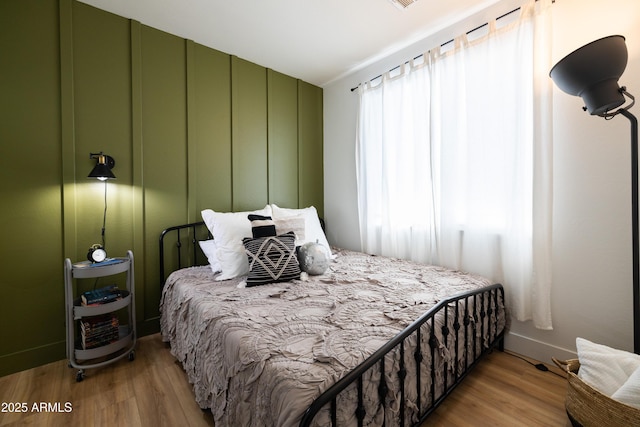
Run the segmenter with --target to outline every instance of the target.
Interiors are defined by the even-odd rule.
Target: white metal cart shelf
[[[67,341],[67,357],[69,361],[69,366],[78,369],[76,380],[81,382],[84,378],[84,370],[101,367],[126,357],[131,361],[135,358],[136,331],[134,269],[134,260],[132,251],[128,251],[126,257],[114,259],[104,263],[96,263],[82,262],[73,264],[69,258],[65,259],[64,268]],[[119,327],[119,340],[93,349],[83,349],[78,339],[78,321],[83,318],[115,312],[125,308],[128,312],[128,324]],[[73,279],[94,278],[116,275],[121,273],[126,273],[126,290],[121,290],[122,298],[113,302],[92,306],[82,306],[80,296],[76,297],[73,290]]]

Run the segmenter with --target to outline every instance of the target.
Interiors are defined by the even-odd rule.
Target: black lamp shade
[[[87,177],[92,178],[96,178],[100,180],[114,179],[116,178],[111,169],[114,166],[115,162],[110,156],[100,154],[97,157],[97,161],[96,165]]]
[[[559,88],[570,95],[580,96],[585,103],[587,111],[592,115],[603,115],[626,102],[618,84],[618,80],[626,68],[628,55],[624,36],[615,35],[596,40],[576,50],[558,62],[550,71],[550,76]]]

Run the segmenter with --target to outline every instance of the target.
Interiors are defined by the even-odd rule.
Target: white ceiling
[[[402,11],[388,0],[187,0],[79,0],[96,7],[218,50],[317,85],[322,86],[422,39],[495,3],[500,0],[419,0]]]

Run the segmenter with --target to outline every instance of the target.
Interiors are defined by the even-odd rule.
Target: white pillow
[[[299,246],[308,242],[316,242],[326,247],[332,258],[336,257],[331,253],[331,249],[320,223],[316,208],[312,206],[305,208],[299,209],[281,208],[274,204],[271,205],[273,214],[272,216],[275,221],[279,219],[300,216],[304,217],[305,221],[305,229],[304,238],[299,241],[296,241],[296,245]]]
[[[199,241],[200,248],[203,252],[207,258],[213,273],[217,273],[222,271],[221,265],[217,257],[217,245],[214,239],[209,239],[211,240]]]
[[[577,338],[576,343],[580,367],[578,373],[578,377],[607,396],[611,397],[629,378],[640,366],[640,356],[629,352],[615,349],[602,345],[593,343],[583,338]]]
[[[277,235],[281,235],[293,231],[296,237],[295,245],[300,247],[305,238],[305,220],[304,215],[295,215],[286,217],[273,219],[275,226]]]
[[[271,208],[268,204],[264,209],[254,211],[236,212],[217,212],[210,209],[203,210],[201,214],[204,221],[216,242],[217,248],[216,254],[221,266],[221,274],[216,277],[216,280],[226,280],[248,274],[249,270],[248,260],[243,246],[242,239],[246,237],[251,238],[252,236],[251,224],[248,218],[248,214],[254,214],[266,216],[271,216]]]
[[[634,372],[629,378],[611,397],[611,398],[620,402],[640,409],[640,367],[634,371]]]

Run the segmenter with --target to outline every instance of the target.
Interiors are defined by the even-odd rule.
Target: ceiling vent
[[[390,0],[397,8],[403,10],[407,8],[409,6],[417,1],[418,0]]]

